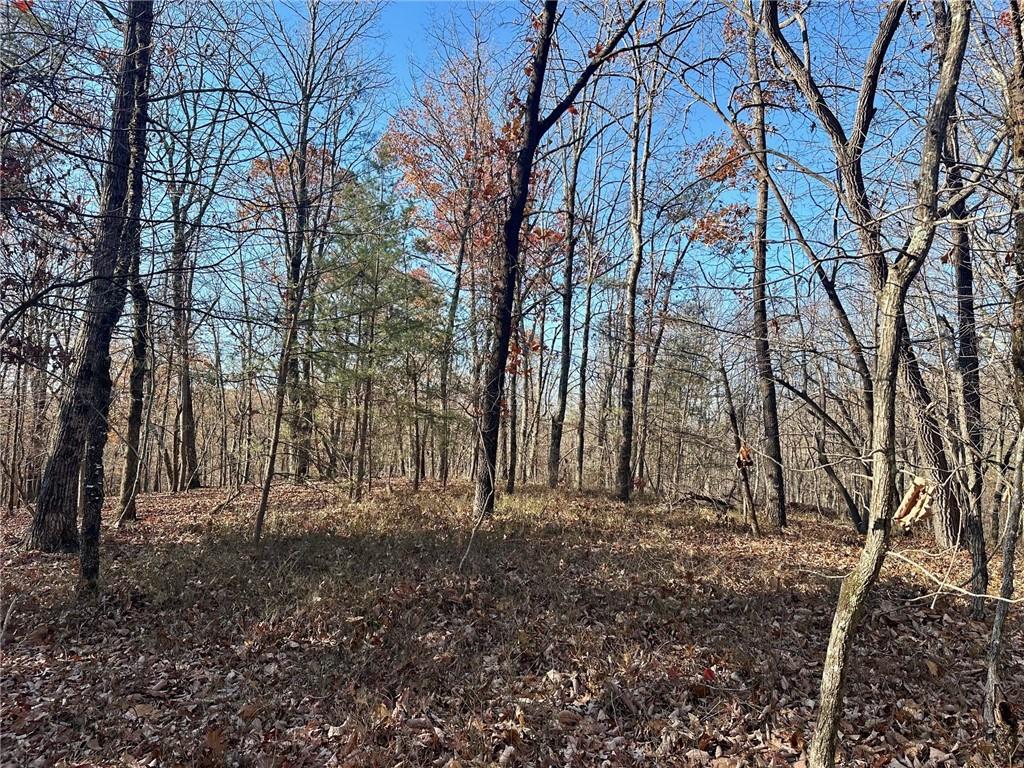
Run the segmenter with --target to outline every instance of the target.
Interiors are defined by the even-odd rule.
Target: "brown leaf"
[[[204,747],[210,752],[212,756],[218,759],[222,757],[226,751],[226,745],[222,731],[218,729],[209,729],[206,733],[204,741]]]
[[[557,719],[564,727],[573,727],[579,724],[583,717],[575,711],[566,709],[559,712]]]

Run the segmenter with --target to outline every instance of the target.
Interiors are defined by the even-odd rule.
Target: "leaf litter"
[[[253,495],[244,493],[225,506],[219,491],[143,495],[140,523],[104,529],[102,596],[84,604],[75,599],[75,558],[22,551],[25,516],[3,520],[3,670],[0,759],[10,766],[644,766],[805,766],[824,651],[839,581],[858,555],[858,537],[839,522],[799,513],[785,534],[753,539],[736,523],[705,509],[649,503],[626,507],[602,497],[531,489],[503,499],[477,536],[462,573],[457,569],[472,527],[468,490],[379,489],[362,503],[350,503],[333,485],[275,487],[268,539],[261,549],[248,542]],[[969,619],[966,602],[956,594],[939,594],[918,569],[890,558],[857,636],[840,732],[840,765],[878,767],[998,765],[980,716],[988,623]],[[965,578],[967,555],[932,552],[926,532],[895,540],[896,550],[940,573]],[[1014,609],[1008,621],[1004,689],[1010,701],[1024,701],[1022,622]]]

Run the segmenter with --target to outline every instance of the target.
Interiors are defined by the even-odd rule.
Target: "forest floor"
[[[785,534],[753,539],[739,524],[699,509],[640,502],[628,508],[601,497],[529,490],[501,500],[495,516],[481,527],[461,574],[458,569],[472,526],[468,491],[380,489],[362,503],[350,503],[336,486],[276,487],[265,545],[259,549],[249,542],[254,497],[245,494],[212,516],[224,492],[143,496],[138,524],[104,530],[101,598],[77,601],[75,558],[22,551],[25,515],[3,520],[3,637],[0,760],[10,766],[610,766],[802,766],[838,581],[858,554],[858,537],[845,524],[798,513]],[[980,718],[988,622],[969,620],[963,598],[942,593],[910,563],[890,556],[859,634],[841,729],[842,764],[852,766],[998,766]],[[895,541],[896,552],[956,581],[964,576],[966,556],[934,553],[924,532]],[[1007,697],[1024,703],[1024,627],[1016,607],[1008,627]]]

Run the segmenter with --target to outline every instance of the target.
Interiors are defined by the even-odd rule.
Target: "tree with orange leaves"
[[[382,140],[383,150],[401,171],[403,192],[417,204],[416,226],[422,233],[421,248],[436,259],[438,270],[452,272],[439,375],[440,423],[439,478],[443,485],[449,478],[453,413],[451,389],[455,352],[454,341],[464,288],[468,285],[472,297],[488,294],[488,269],[499,246],[506,204],[507,184],[515,126],[508,120],[499,125],[492,117],[492,88],[485,60],[487,43],[478,17],[472,31],[473,45],[447,51],[436,74],[414,96],[413,104],[397,112]],[[471,333],[475,353],[482,341]],[[469,312],[475,316],[477,301],[469,301]]]

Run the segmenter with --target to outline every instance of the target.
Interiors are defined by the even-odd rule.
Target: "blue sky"
[[[429,70],[432,50],[429,40],[429,33],[436,19],[443,14],[465,4],[454,2],[436,2],[432,0],[398,0],[387,5],[382,12],[380,27],[382,32],[385,55],[389,58],[395,83],[394,99],[400,102],[405,100],[409,93],[413,82],[413,63]]]
[[[432,59],[436,54],[431,34],[438,28],[445,28],[449,23],[449,17],[454,16],[469,25],[472,7],[498,9],[509,13],[500,12],[494,15],[495,21],[502,24],[520,12],[523,6],[512,0],[398,0],[387,4],[381,13],[379,26],[384,55],[390,60],[390,70],[394,78],[394,87],[390,96],[393,103],[405,102],[416,78],[416,70],[433,71],[434,65]],[[503,39],[522,31],[519,27],[497,31],[495,39]]]
[[[409,64],[411,60],[423,61],[430,55],[426,32],[429,28],[439,3],[422,0],[402,0],[387,4],[382,13],[380,26],[384,35],[383,43],[386,55],[391,59],[391,67],[398,89],[403,97],[408,91],[411,81]]]

